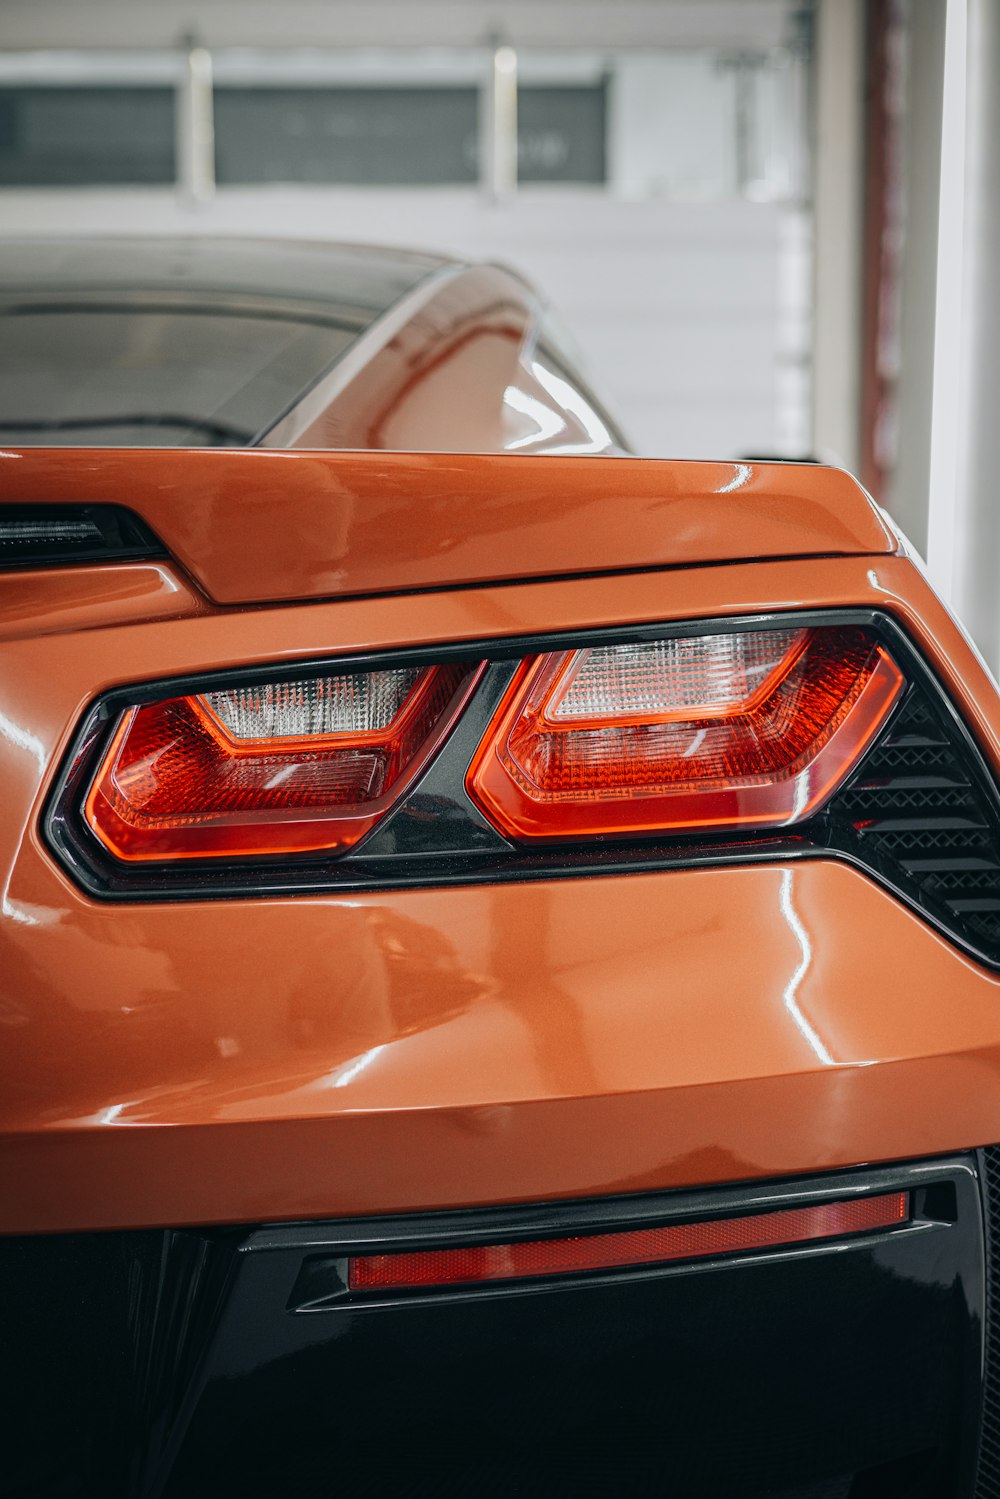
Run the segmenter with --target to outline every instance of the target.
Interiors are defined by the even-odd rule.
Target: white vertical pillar
[[[481,96],[481,179],[486,197],[493,202],[501,202],[516,193],[518,168],[517,151],[517,55],[513,47],[496,42],[493,46],[486,86]]]
[[[896,397],[896,455],[889,492],[883,500],[920,555],[927,556],[930,498],[929,483],[937,310],[937,261],[941,196],[944,57],[947,15],[946,0],[910,0],[907,25],[906,100],[904,123],[905,237],[901,271],[900,347]]]
[[[1000,4],[995,0],[969,0],[967,119],[968,127],[965,184],[965,292],[963,310],[963,375],[960,394],[960,437],[955,514],[953,570],[955,605],[994,672],[1000,674]]]
[[[211,201],[215,193],[214,119],[212,58],[207,49],[190,40],[186,44],[184,68],[177,96],[176,139],[178,185],[183,197],[190,203],[196,205]]]
[[[947,601],[954,601],[958,562],[963,545],[963,518],[958,486],[960,444],[962,439],[963,333],[963,294],[965,279],[965,206],[966,114],[968,48],[967,31],[967,0],[946,0],[934,307],[934,338],[928,483],[929,489],[927,560],[931,580]]]
[[[856,469],[860,454],[860,414],[864,112],[864,8],[860,0],[819,0],[816,15],[815,50],[815,122],[813,182],[814,215],[812,445],[817,456]]]

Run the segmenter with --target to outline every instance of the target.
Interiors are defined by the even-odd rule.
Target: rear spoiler
[[[180,450],[32,448],[0,451],[0,505],[122,506],[140,518],[210,599],[221,606],[442,589],[488,583],[782,558],[888,554],[898,549],[895,538],[862,488],[845,471],[811,465],[551,456],[418,454],[355,451]]]

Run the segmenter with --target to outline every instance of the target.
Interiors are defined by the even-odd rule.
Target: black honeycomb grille
[[[991,962],[1000,962],[1000,832],[995,795],[964,732],[921,686],[913,686],[880,742],[876,744],[847,786],[834,798],[826,818],[831,841],[867,865],[965,945]]]
[[[1000,1147],[994,1146],[980,1152],[986,1239],[986,1317],[983,1403],[979,1454],[974,1499],[995,1499],[1000,1492]]]

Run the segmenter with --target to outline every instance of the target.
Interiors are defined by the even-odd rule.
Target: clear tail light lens
[[[791,825],[813,815],[843,781],[878,732],[903,690],[904,678],[884,648],[862,627],[830,627],[713,633],[547,654],[525,660],[486,733],[467,776],[468,793],[501,832],[518,840],[637,835]]]
[[[84,819],[105,848],[117,858],[134,861],[246,855],[263,856],[322,850],[339,852],[353,845],[395,804],[434,754],[466,700],[482,667],[467,662],[437,666],[376,669],[241,686],[134,707],[123,714],[85,802]]]

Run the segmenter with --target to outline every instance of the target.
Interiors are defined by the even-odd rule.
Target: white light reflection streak
[[[546,404],[514,386],[508,386],[504,393],[504,404],[533,421],[536,425],[536,430],[515,440],[505,443],[505,450],[514,451],[548,439],[557,435],[562,429],[564,424],[561,415],[552,411]]]
[[[780,900],[782,913],[801,950],[800,962],[785,987],[784,998],[785,1006],[800,1032],[820,1061],[825,1065],[836,1065],[835,1061],[820,1037],[800,1009],[797,998],[798,990],[812,963],[812,950],[807,932],[792,903],[792,870],[783,870],[781,874],[781,889]]]
[[[264,784],[264,789],[275,789],[292,776],[299,768],[299,763],[294,763],[287,766],[279,768]]]
[[[22,903],[15,901],[10,898],[8,889],[5,889],[0,900],[0,916],[24,925],[37,926],[43,924],[41,919],[32,913],[32,908],[25,907]]]
[[[593,409],[574,387],[538,362],[532,362],[532,373],[542,388],[579,422],[589,439],[588,443],[564,444],[555,451],[571,453],[601,452],[613,445],[611,434]]]
[[[342,1069],[337,1070],[336,1075],[332,1077],[332,1087],[344,1087],[354,1080],[361,1072],[368,1068],[381,1052],[385,1050],[387,1042],[371,1048]]]
[[[793,794],[793,805],[788,820],[791,823],[797,822],[804,812],[809,800],[811,788],[811,768],[807,767],[795,780]]]
[[[732,492],[741,487],[751,478],[753,470],[751,464],[739,463],[735,465],[736,469],[735,477],[727,484],[720,487],[717,493],[722,494]]]
[[[40,772],[44,773],[46,766],[46,755],[45,748],[40,739],[16,723],[6,715],[0,712],[0,734],[17,747],[25,749],[35,756]]]
[[[687,758],[696,753],[707,736],[708,731],[706,727],[698,730],[689,745],[683,752],[681,758]]]

